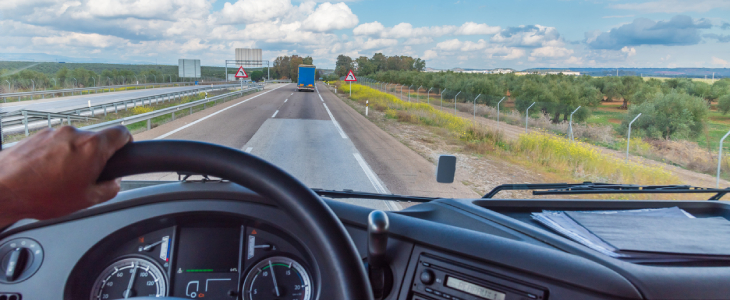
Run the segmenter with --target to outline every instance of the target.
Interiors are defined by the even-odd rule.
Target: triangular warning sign
[[[240,66],[235,76],[235,78],[247,78],[249,77],[246,72],[242,66]]]
[[[350,70],[344,80],[347,81],[357,81],[357,80],[352,70]]]
[[[255,229],[250,233],[253,234],[255,234],[253,235],[257,234],[256,230]]]

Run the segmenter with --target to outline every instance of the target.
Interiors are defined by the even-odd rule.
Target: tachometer
[[[267,300],[271,299],[292,300],[308,300],[312,299],[312,282],[307,270],[295,260],[287,257],[280,256],[276,256],[261,260],[250,270],[246,277],[242,288],[244,300]]]
[[[91,300],[119,299],[123,299],[142,296],[159,297],[163,297],[167,295],[167,286],[164,274],[160,268],[154,263],[146,259],[134,257],[119,260],[108,267],[101,273],[95,282],[93,290],[90,297]]]

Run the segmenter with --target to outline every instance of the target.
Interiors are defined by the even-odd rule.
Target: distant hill
[[[136,73],[146,70],[156,70],[163,74],[178,74],[178,65],[172,65],[138,64],[120,64],[98,63],[80,63],[58,62],[43,62],[21,61],[0,61],[0,70],[5,69],[9,70],[26,69],[43,73],[50,76],[56,73],[64,67],[71,69],[82,68],[96,72],[98,74],[105,70],[130,70]],[[211,77],[222,78],[225,71],[224,67],[201,66],[202,77]],[[235,74],[237,69],[234,67],[228,67],[228,74]]]
[[[714,71],[716,79],[730,77],[730,69],[726,68],[534,68],[525,70],[526,71],[553,71],[567,70],[581,72],[579,73],[594,76],[616,76],[617,69],[618,69],[618,76],[633,76],[656,77],[675,77],[698,78],[705,78],[703,77],[711,78]]]

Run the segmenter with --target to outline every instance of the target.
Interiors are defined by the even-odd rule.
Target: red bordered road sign
[[[250,77],[248,75],[242,66],[240,66],[236,74],[235,73],[235,78],[246,78]]]
[[[348,82],[357,81],[357,80],[352,70],[349,70],[348,74],[347,75],[344,80]]]

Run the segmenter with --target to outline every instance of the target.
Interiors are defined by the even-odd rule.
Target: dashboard
[[[192,299],[303,299],[332,299],[327,292],[340,281],[331,271],[319,266],[318,260],[326,254],[307,242],[313,238],[270,201],[238,185],[222,182],[165,184],[126,191],[109,202],[57,220],[17,224],[0,234],[0,256],[3,268],[0,274],[0,300],[42,299],[117,299],[165,296]],[[730,215],[727,204],[702,202],[563,201],[441,199],[413,206],[400,212],[389,212],[390,224],[387,247],[388,281],[384,299],[393,300],[630,299],[724,299],[730,296],[730,265],[640,265],[602,257],[591,250],[529,223],[528,212],[543,209],[601,209],[636,206],[680,206],[696,215],[713,216]],[[323,199],[344,224],[365,265],[368,245],[367,217],[371,210],[330,199]]]

